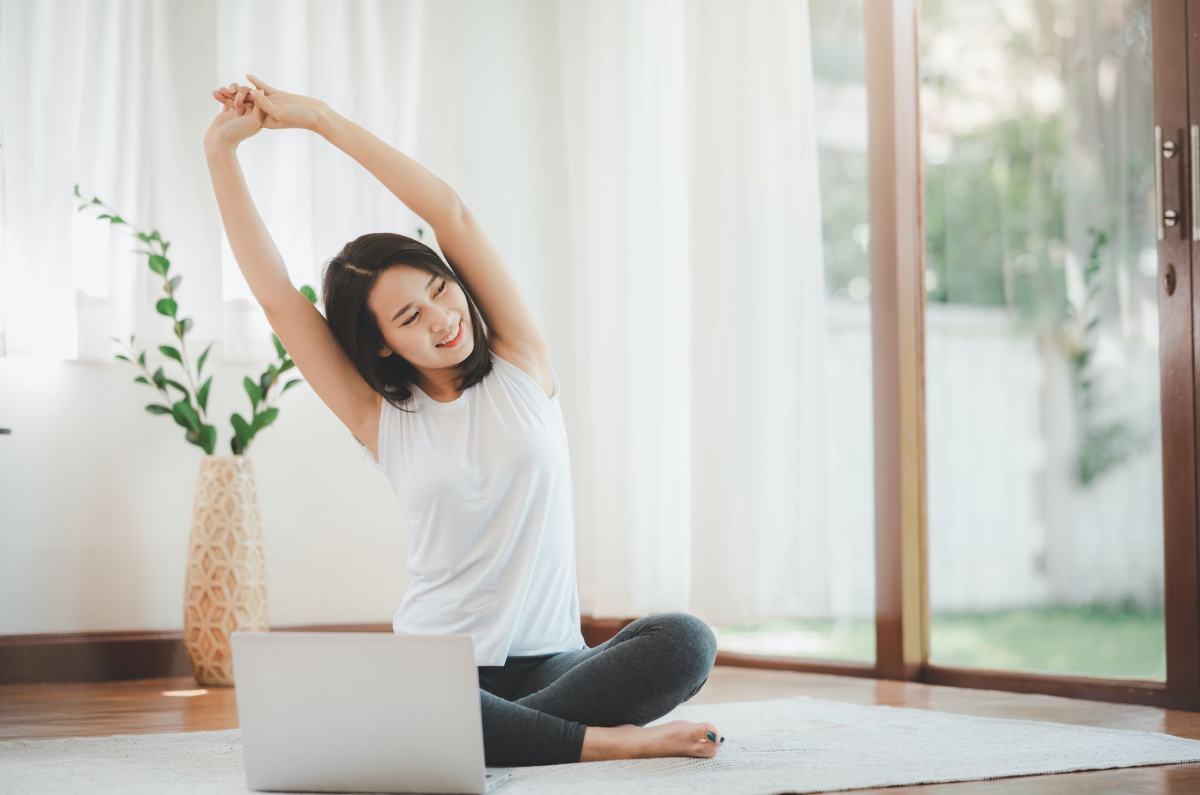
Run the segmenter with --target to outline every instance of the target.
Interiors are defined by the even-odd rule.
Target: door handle
[[[1155,171],[1155,200],[1157,240],[1162,241],[1165,237],[1165,227],[1169,226],[1173,227],[1177,224],[1178,215],[1175,210],[1164,211],[1163,188],[1163,158],[1173,158],[1177,148],[1173,141],[1163,141],[1162,130],[1161,126],[1156,125],[1154,129],[1155,147],[1154,167]],[[1193,126],[1193,147],[1197,146],[1197,132]],[[1193,180],[1193,192],[1197,189]],[[1193,222],[1193,236],[1196,226]]]
[[[1200,241],[1200,162],[1200,125],[1190,125],[1190,144],[1191,156],[1189,166],[1191,174],[1191,213],[1192,217],[1191,230],[1192,241]]]

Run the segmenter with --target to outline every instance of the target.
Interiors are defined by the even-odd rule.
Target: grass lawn
[[[1123,604],[1118,606],[1050,607],[956,614],[936,613],[931,616],[931,662],[942,665],[1047,673],[1157,680],[1166,680],[1164,611]],[[720,649],[749,653],[873,662],[875,653],[874,619],[848,618],[844,619],[776,619],[742,627],[714,628]]]

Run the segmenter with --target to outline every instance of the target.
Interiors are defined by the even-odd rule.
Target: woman
[[[316,99],[280,91],[249,75],[253,87],[233,84],[212,93],[223,106],[205,136],[205,151],[223,223],[236,260],[271,325],[311,387],[371,453],[371,463],[387,475],[405,510],[413,535],[409,566],[415,577],[392,624],[398,634],[468,633],[475,643],[487,766],[517,766],[664,756],[714,757],[724,739],[712,723],[681,721],[644,727],[700,691],[716,658],[716,639],[705,623],[683,612],[652,615],[634,621],[605,643],[589,649],[580,634],[569,459],[556,375],[548,360],[546,343],[506,266],[454,189],[414,161]],[[291,284],[284,264],[253,203],[236,156],[237,144],[264,129],[300,128],[316,132],[357,160],[431,227],[452,270],[428,246],[400,234],[368,233],[347,244],[324,268],[323,296],[326,318]]]

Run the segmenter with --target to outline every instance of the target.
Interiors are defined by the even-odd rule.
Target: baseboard
[[[0,685],[13,684],[120,681],[192,675],[181,631],[164,631],[99,632],[0,636]],[[580,624],[587,646],[595,646],[610,638],[633,619],[595,619],[585,616]],[[391,623],[283,626],[271,628],[277,631],[317,631],[392,632]]]

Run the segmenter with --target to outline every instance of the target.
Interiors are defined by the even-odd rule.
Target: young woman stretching
[[[408,157],[318,100],[280,91],[249,75],[253,87],[235,84],[212,92],[223,107],[204,136],[205,152],[225,231],[241,271],[271,326],[316,394],[370,452],[370,462],[387,476],[401,502],[413,534],[408,568],[415,576],[392,623],[398,634],[466,633],[475,641],[486,765],[517,766],[664,756],[715,757],[723,740],[715,724],[682,720],[644,727],[699,692],[716,660],[716,638],[705,623],[684,612],[638,618],[598,647],[588,648],[580,632],[570,465],[557,376],[548,360],[547,345],[501,256],[451,187]],[[322,282],[325,318],[294,286],[252,200],[236,155],[237,144],[264,129],[300,128],[316,132],[363,165],[431,227],[452,270],[429,246],[396,233],[366,234],[346,244],[325,266]]]

